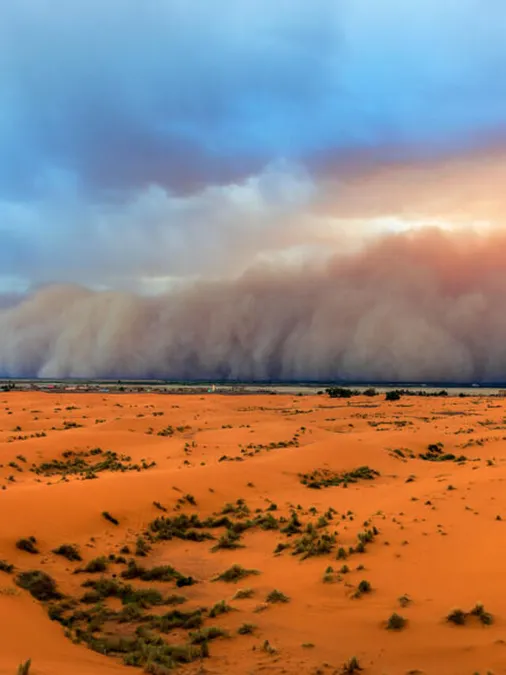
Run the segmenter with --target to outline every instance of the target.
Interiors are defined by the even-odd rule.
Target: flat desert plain
[[[142,672],[163,675],[175,668],[190,674],[335,673],[461,675],[506,673],[506,402],[493,397],[406,397],[390,402],[383,396],[330,399],[325,395],[191,395],[31,393],[8,392],[0,395],[0,672],[13,675],[20,664],[31,658],[30,675],[101,675]]]

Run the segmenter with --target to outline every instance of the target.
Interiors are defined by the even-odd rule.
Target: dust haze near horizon
[[[68,377],[139,377],[241,379],[338,379],[386,381],[506,381],[506,317],[504,313],[506,234],[501,231],[487,234],[446,232],[433,227],[416,231],[385,235],[353,253],[331,255],[326,262],[259,266],[232,280],[191,283],[162,296],[147,297],[121,292],[96,292],[75,286],[59,286],[42,289],[12,307],[0,310],[0,373],[11,376]]]

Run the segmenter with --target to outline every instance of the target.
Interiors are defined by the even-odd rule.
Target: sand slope
[[[501,398],[407,398],[387,403],[383,396],[333,400],[323,396],[262,395],[240,396],[53,394],[12,393],[0,395],[0,558],[15,566],[15,574],[0,573],[0,673],[14,674],[17,664],[31,656],[34,675],[136,672],[121,665],[121,659],[104,656],[66,638],[61,624],[49,620],[45,607],[13,582],[17,572],[37,568],[51,574],[64,594],[79,598],[83,581],[98,576],[72,574],[78,565],[50,552],[63,543],[77,544],[86,562],[100,555],[118,554],[125,544],[135,549],[136,538],[156,516],[198,513],[201,520],[223,510],[224,505],[243,498],[253,516],[276,502],[275,518],[289,518],[293,508],[304,523],[316,522],[330,507],[336,511],[321,532],[339,533],[331,552],[303,560],[292,552],[295,538],[253,526],[241,536],[242,549],[210,551],[214,541],[193,542],[176,538],[157,543],[141,562],[148,567],[169,564],[199,582],[181,590],[187,600],[185,608],[209,607],[224,599],[236,610],[205,622],[228,630],[231,636],[210,642],[210,658],[181,667],[182,672],[235,673],[340,673],[345,661],[355,655],[366,673],[396,675],[419,672],[446,675],[506,673],[506,597],[503,593],[503,550],[506,543],[506,405]],[[127,456],[126,464],[156,465],[136,471],[103,471],[93,480],[30,471],[71,451],[78,457],[97,447]],[[348,472],[365,464],[379,473],[376,479],[312,490],[301,483],[300,475],[319,469]],[[479,601],[494,618],[489,626],[472,617],[461,627],[446,623],[445,617],[454,607],[470,610]],[[261,572],[236,584],[212,581],[213,577],[236,563]],[[338,547],[356,547],[358,534],[374,526],[378,533],[362,552],[337,561]],[[425,461],[418,456],[436,442],[444,445],[442,452],[466,456],[466,461]],[[408,620],[403,631],[386,631],[385,622],[394,611]],[[17,539],[35,536],[39,553],[31,554],[16,548]],[[290,598],[290,602],[263,606],[267,593],[277,588]],[[234,592],[246,586],[255,590],[253,598],[233,601]],[[360,580],[370,581],[372,592],[353,598]],[[246,622],[256,625],[253,635],[236,635],[237,627]],[[180,641],[187,635],[179,629],[164,636],[167,641]],[[179,593],[172,583],[142,585]],[[120,521],[117,527],[102,517],[105,510]],[[193,496],[197,504],[177,503],[186,493]],[[292,547],[274,556],[278,543],[291,543]],[[399,598],[407,594],[413,602],[401,608]],[[112,565],[106,575],[120,574],[121,565]],[[334,569],[326,583],[322,580],[329,565]],[[167,511],[162,513],[152,502],[159,502]],[[344,563],[350,572],[338,574]],[[171,425],[169,435],[158,434]]]

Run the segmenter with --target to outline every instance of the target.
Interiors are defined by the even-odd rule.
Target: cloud
[[[258,265],[236,280],[193,283],[154,298],[116,292],[95,292],[69,285],[43,289],[11,308],[0,310],[0,372],[6,375],[60,377],[143,377],[235,379],[334,379],[404,381],[506,381],[506,323],[504,316],[506,234],[498,232],[487,235],[452,233],[430,228],[421,231],[387,235],[357,252],[331,256],[325,264]]]
[[[88,1],[22,0],[0,3],[0,291],[9,294],[70,282],[87,288],[133,292],[133,306],[144,306],[134,293],[151,295],[171,289],[185,293],[194,281],[227,284],[256,266],[321,265],[329,254],[353,255],[382,232],[430,224],[451,227],[501,228],[505,222],[503,201],[506,105],[504,24],[506,5],[466,0],[401,4],[398,0],[315,0],[239,0],[144,0]]]
[[[231,0],[147,0],[141,4],[133,0],[86,1],[20,0],[0,6],[0,148],[7,161],[0,166],[0,194],[11,198],[41,196],[45,174],[55,168],[76,174],[87,190],[121,198],[121,193],[157,185],[180,192],[200,190],[207,185],[240,181],[281,156],[300,163],[320,151],[392,150],[424,155],[472,144],[488,133],[504,129],[506,87],[501,76],[506,62],[506,47],[502,34],[506,5],[488,2],[486,12],[477,0],[430,1],[414,5],[391,0],[345,0],[289,1]]]
[[[0,202],[0,268],[4,276],[25,278],[27,285],[71,280],[91,286],[127,287],[138,288],[143,279],[166,277],[173,278],[230,276],[240,272],[258,257],[282,251],[286,255],[295,246],[317,244],[327,228],[310,217],[309,212],[317,189],[308,173],[300,167],[280,161],[239,183],[222,186],[211,186],[191,195],[176,195],[156,184],[131,195],[126,203],[89,203],[81,191],[72,189],[72,176],[57,175],[46,199],[36,204]]]

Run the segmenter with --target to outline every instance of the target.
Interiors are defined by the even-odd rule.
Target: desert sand
[[[190,663],[178,665],[181,673],[240,674],[353,672],[350,660],[355,657],[363,672],[372,675],[506,673],[506,595],[502,594],[506,537],[506,401],[492,397],[405,397],[389,403],[383,396],[330,399],[325,395],[223,395],[91,394],[8,392],[0,395],[0,559],[8,571],[0,571],[0,673],[14,675],[19,664],[31,658],[31,675],[101,675],[139,672],[122,664],[126,654],[115,651],[121,636],[131,645],[135,631],[153,644],[161,634],[167,644],[184,646],[193,640]],[[139,589],[157,589],[164,604],[148,601],[133,604],[115,597],[100,596],[96,602],[81,602],[103,577]],[[20,574],[41,570],[53,579],[62,598],[40,602],[19,585]],[[177,570],[172,579],[148,581],[124,576],[131,560],[146,570],[169,565]],[[254,572],[234,583],[215,579],[235,564]],[[193,619],[158,631],[160,617],[177,610]],[[75,546],[82,560],[72,561],[54,551],[64,543]],[[85,572],[86,564],[105,555],[105,571]],[[387,621],[395,612],[406,621],[401,630],[388,630]],[[152,657],[143,666],[155,675],[168,672]],[[456,608],[463,610],[464,625],[456,625],[446,618]],[[190,527],[173,520],[182,514],[199,516]],[[273,589],[281,592],[281,602],[266,601]],[[18,541],[34,537],[32,553]],[[209,626],[222,628],[224,635],[208,633]],[[475,617],[471,612],[479,602],[485,609]],[[107,656],[89,647],[101,645]],[[325,477],[338,485],[324,486]]]

